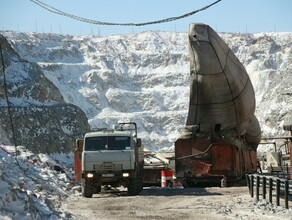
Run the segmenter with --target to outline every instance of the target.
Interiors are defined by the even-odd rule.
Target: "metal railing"
[[[247,184],[250,194],[253,199],[254,195],[256,197],[256,201],[259,201],[260,195],[260,191],[262,192],[262,196],[265,200],[268,193],[268,199],[270,203],[273,203],[273,192],[275,192],[276,200],[276,205],[280,207],[280,198],[284,198],[284,205],[287,210],[289,207],[289,201],[292,201],[292,180],[290,180],[269,175],[261,174],[247,174],[246,176]],[[255,187],[255,192],[254,190]]]

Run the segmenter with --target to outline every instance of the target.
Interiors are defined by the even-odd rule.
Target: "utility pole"
[[[38,33],[37,21],[35,19],[35,25],[36,33]]]

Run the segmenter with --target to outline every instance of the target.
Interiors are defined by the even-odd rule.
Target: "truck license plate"
[[[112,173],[108,173],[106,174],[102,174],[102,177],[114,177],[114,174]]]

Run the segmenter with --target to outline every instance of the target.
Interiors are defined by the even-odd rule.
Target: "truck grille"
[[[97,171],[106,170],[114,170],[112,171],[118,170],[122,170],[123,167],[122,164],[115,164],[111,162],[105,162],[102,164],[92,166],[95,168],[93,169]]]

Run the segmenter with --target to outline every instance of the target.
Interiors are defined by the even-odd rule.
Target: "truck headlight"
[[[91,173],[87,173],[86,177],[87,175],[87,178],[93,178],[93,174]]]
[[[123,173],[122,176],[125,177],[129,177],[129,173]]]

